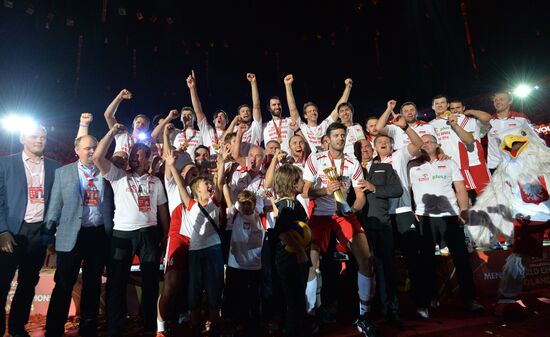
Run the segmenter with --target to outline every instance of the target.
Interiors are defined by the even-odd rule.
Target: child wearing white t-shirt
[[[255,336],[259,334],[260,283],[262,272],[261,254],[265,232],[258,210],[255,193],[247,190],[240,192],[237,197],[237,202],[233,205],[228,185],[224,185],[224,195],[227,205],[232,205],[227,211],[227,225],[226,230],[231,231],[231,236],[229,253],[226,272],[226,288],[227,312],[235,325],[237,331],[245,332],[246,335]]]
[[[214,176],[215,184],[207,178],[202,176],[195,178],[190,182],[191,196],[185,186],[175,167],[171,166],[172,174],[177,183],[183,206],[182,222],[186,222],[190,229],[189,252],[189,286],[188,291],[193,335],[199,335],[203,328],[200,313],[203,290],[207,294],[209,312],[209,318],[212,323],[210,327],[210,336],[219,334],[220,312],[224,282],[224,263],[221,245],[219,216],[220,212],[220,205],[218,201],[222,195],[222,187],[224,183],[224,177],[223,170],[224,166],[223,157],[219,155],[216,175]],[[169,156],[173,156],[172,152]]]

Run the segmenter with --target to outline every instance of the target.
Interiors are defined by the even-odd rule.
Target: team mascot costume
[[[487,247],[497,242],[498,237],[504,237],[507,242],[512,241],[513,252],[507,259],[502,271],[499,289],[499,298],[494,312],[506,319],[518,319],[526,315],[524,307],[516,302],[521,293],[525,276],[525,262],[528,257],[541,257],[543,252],[543,233],[550,228],[550,200],[549,196],[550,178],[550,150],[531,128],[523,127],[504,137],[500,145],[503,160],[493,175],[490,183],[477,200],[476,205],[472,207],[468,229],[471,237],[478,247]]]

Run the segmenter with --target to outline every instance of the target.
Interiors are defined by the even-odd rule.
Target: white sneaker
[[[423,319],[428,319],[429,317],[429,312],[427,308],[417,308],[416,311],[417,316],[418,316]]]

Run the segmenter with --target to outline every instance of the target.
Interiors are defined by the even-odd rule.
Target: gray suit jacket
[[[80,188],[80,184],[78,168],[78,161],[59,168],[55,172],[55,178],[51,194],[46,221],[46,227],[50,233],[56,232],[56,240],[55,247],[57,251],[68,252],[74,248],[81,226],[83,210],[83,202]],[[113,199],[113,192],[109,183],[104,179],[104,187],[99,196],[102,214],[107,235],[111,234],[113,226],[113,216],[114,212]],[[106,247],[98,247],[98,249],[106,249]]]
[[[0,233],[8,231],[13,235],[18,234],[26,212],[28,197],[28,188],[22,156],[22,151],[12,155],[0,157]],[[44,204],[45,216],[47,216],[47,210],[50,199],[50,193],[54,178],[54,172],[61,164],[48,158],[44,158],[44,167],[45,171],[44,182]]]

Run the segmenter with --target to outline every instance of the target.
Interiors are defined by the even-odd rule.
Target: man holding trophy
[[[362,169],[358,161],[344,153],[347,127],[340,123],[332,123],[327,129],[326,134],[329,139],[329,150],[315,153],[310,156],[306,163],[303,176],[305,181],[304,196],[310,197],[310,216],[309,223],[312,233],[311,258],[313,266],[317,265],[320,252],[326,252],[329,244],[331,229],[336,234],[339,248],[350,252],[355,256],[358,266],[358,291],[360,302],[360,315],[356,324],[359,331],[366,336],[375,336],[376,332],[369,316],[370,306],[369,302],[373,296],[373,273],[371,257],[367,239],[363,229],[354,214],[357,210],[361,210],[366,203],[365,189],[368,193],[373,191],[368,187],[375,188],[370,184],[363,188],[359,181],[364,179]],[[356,195],[356,199],[351,208],[346,201],[347,193],[352,186]]]

